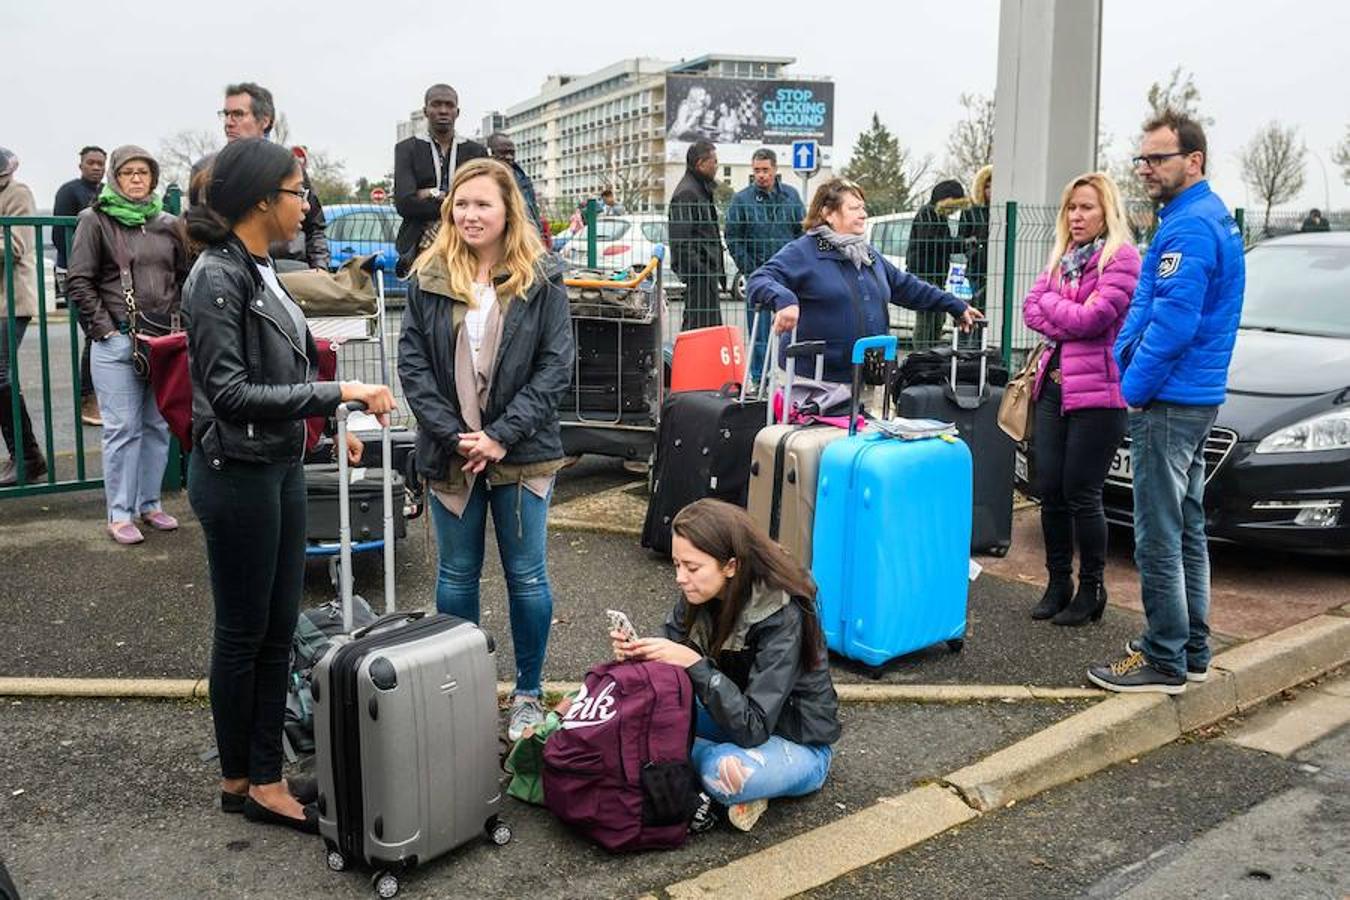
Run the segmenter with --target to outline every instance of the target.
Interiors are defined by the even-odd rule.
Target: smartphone
[[[623,634],[628,641],[636,640],[638,636],[636,630],[624,612],[607,608],[606,612],[609,622],[609,632],[618,632]]]

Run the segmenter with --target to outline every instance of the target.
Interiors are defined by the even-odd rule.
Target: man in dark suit
[[[681,331],[722,324],[719,300],[720,287],[724,277],[723,252],[718,213],[714,200],[718,162],[715,145],[701,139],[692,144],[686,153],[687,171],[670,198],[669,229],[673,268],[685,285]]]
[[[457,92],[446,84],[437,84],[427,89],[424,98],[424,113],[428,126],[428,134],[412,136],[396,144],[393,194],[396,208],[403,221],[396,239],[396,248],[399,254],[398,275],[404,277],[424,243],[423,236],[439,222],[442,202],[449,192],[454,170],[468,160],[489,156],[484,145],[456,136],[455,125],[459,112]]]

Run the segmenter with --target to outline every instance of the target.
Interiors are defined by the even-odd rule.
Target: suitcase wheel
[[[347,867],[347,861],[345,856],[338,850],[331,848],[327,854],[326,860],[328,867],[331,871],[338,872],[344,871]]]
[[[992,556],[999,558],[1006,557],[1006,556],[1010,549],[1008,545],[1000,545],[989,548],[987,552]]]
[[[946,641],[947,648],[953,652],[961,652],[964,646],[964,639],[961,639],[951,639]]]
[[[503,846],[511,841],[512,835],[511,828],[506,824],[499,821],[495,815],[485,823],[485,834],[492,843],[497,846]]]
[[[389,872],[379,871],[373,875],[371,880],[372,886],[377,895],[384,900],[389,900],[398,894],[400,886],[397,876]]]

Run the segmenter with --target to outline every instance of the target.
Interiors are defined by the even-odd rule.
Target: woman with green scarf
[[[107,182],[92,206],[79,214],[69,260],[67,284],[71,303],[76,304],[86,333],[92,336],[91,369],[103,422],[102,461],[107,507],[107,531],[118,544],[137,544],[145,539],[135,520],[157,531],[174,531],[179,522],[160,507],[160,487],[169,447],[169,429],[158,408],[150,384],[139,376],[133,367],[129,307],[133,302],[138,315],[161,323],[176,319],[188,264],[177,219],[163,212],[161,198],[155,192],[159,176],[159,163],[143,148],[127,145],[112,151]]]

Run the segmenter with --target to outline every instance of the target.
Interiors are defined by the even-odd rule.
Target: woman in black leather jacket
[[[289,239],[297,232],[307,207],[299,164],[283,147],[253,138],[231,143],[216,156],[207,182],[207,201],[192,208],[187,216],[189,237],[205,246],[184,285],[182,309],[189,340],[195,450],[189,465],[189,499],[204,531],[213,592],[215,628],[210,673],[210,697],[222,771],[221,808],[254,820],[318,834],[313,785],[287,784],[282,778],[281,741],[290,645],[303,587],[305,534],[304,417],[332,414],[341,401],[362,401],[372,413],[385,414],[394,406],[388,387],[349,383],[315,383],[317,352],[301,311],[277,281],[268,254],[268,242]],[[360,459],[360,443],[352,440],[346,450],[354,462]]]
[[[837,703],[816,608],[816,587],[809,573],[772,541],[744,510],[722,501],[703,499],[683,508],[674,518],[672,555],[682,595],[665,624],[666,637],[626,641],[620,633],[611,633],[617,657],[660,661],[686,668],[697,696],[696,737],[691,757],[709,796],[726,807],[730,824],[748,832],[774,797],[804,795],[818,790],[827,778],[840,728]],[[712,823],[706,804],[692,827],[700,831]]]

